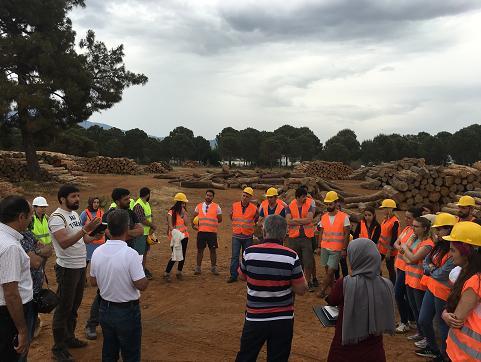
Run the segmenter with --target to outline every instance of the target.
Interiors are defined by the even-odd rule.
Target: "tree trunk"
[[[27,169],[28,175],[31,180],[40,181],[40,168],[36,153],[33,134],[28,130],[25,124],[21,129],[22,138],[27,164]]]

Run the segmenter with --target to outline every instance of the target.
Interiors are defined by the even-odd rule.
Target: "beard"
[[[329,212],[333,212],[335,209],[335,207],[327,207],[327,211]]]
[[[78,210],[79,208],[79,202],[69,203],[67,200],[67,205],[66,205],[69,210]]]

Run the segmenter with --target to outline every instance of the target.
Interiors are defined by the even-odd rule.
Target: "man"
[[[111,208],[103,215],[102,222],[108,223],[108,215],[112,212],[117,209],[125,210],[129,216],[129,229],[127,235],[126,242],[129,247],[135,249],[133,244],[136,238],[143,235],[144,231],[142,225],[139,221],[136,214],[130,209],[130,191],[123,188],[115,188],[112,192],[111,197],[115,204],[115,208]],[[99,291],[97,291],[96,297],[95,297],[90,309],[90,315],[85,328],[85,334],[87,339],[94,340],[97,338],[96,328],[99,324],[99,312],[100,300]],[[108,228],[105,232],[106,239],[109,239],[111,236]]]
[[[0,360],[5,361],[15,361],[25,359],[28,353],[30,341],[28,326],[33,323],[32,301],[33,297],[32,283],[29,260],[19,241],[23,238],[20,232],[26,231],[31,222],[33,210],[24,198],[17,196],[8,196],[0,202]]]
[[[475,200],[473,197],[469,196],[462,196],[459,200],[457,204],[459,211],[458,210],[459,221],[475,221],[476,217],[474,216],[474,212]]]
[[[310,280],[311,280],[312,268],[314,259],[312,245],[312,239],[314,236],[314,230],[313,219],[315,212],[315,201],[311,198],[307,197],[307,190],[303,187],[299,187],[295,193],[295,199],[291,202],[286,210],[286,219],[288,226],[288,246],[296,252],[301,258],[305,276],[309,283],[309,290],[310,292],[314,291],[314,287]]]
[[[125,210],[120,208],[110,212],[107,218],[110,237],[106,242],[95,250],[92,257],[90,273],[91,285],[98,286],[100,293],[100,310],[99,317],[103,335],[102,361],[118,361],[120,351],[123,361],[141,361],[141,313],[139,305],[140,291],[144,291],[149,284],[137,252],[127,246],[126,241],[129,237],[129,213]]]
[[[230,277],[227,281],[229,284],[237,281],[238,274],[237,271],[239,263],[239,254],[242,248],[242,254],[245,250],[245,249],[253,244],[253,239],[255,224],[258,217],[258,210],[256,206],[250,202],[254,192],[251,187],[246,187],[243,191],[240,201],[233,203],[230,217],[232,221],[232,254],[230,268]]]
[[[146,275],[148,279],[152,279],[152,275],[146,267],[146,263],[147,253],[149,249],[149,246],[147,242],[147,236],[157,229],[152,222],[152,212],[151,207],[149,202],[151,193],[149,188],[144,187],[139,190],[139,197],[136,201],[134,205],[133,210],[137,216],[140,222],[143,226],[143,235],[137,237],[134,243],[134,247],[139,254],[143,256],[143,263]]]
[[[263,220],[269,215],[279,215],[285,218],[286,212],[287,204],[278,198],[278,189],[272,187],[267,190],[265,197],[267,199],[262,202],[259,208],[259,220],[258,222],[262,228]]]
[[[270,215],[265,219],[263,231],[264,239],[262,243],[250,247],[245,250],[239,269],[239,278],[247,281],[247,301],[244,328],[242,334],[240,348],[236,360],[240,362],[256,361],[260,350],[267,340],[267,357],[267,361],[288,361],[290,353],[293,334],[294,310],[294,294],[304,295],[307,289],[307,285],[298,256],[294,251],[282,245],[287,229],[286,219],[278,215]]]
[[[47,200],[43,197],[40,196],[33,199],[32,205],[34,209],[33,219],[30,228],[36,239],[43,244],[46,245],[51,243],[51,239],[48,227],[48,218],[46,212],[48,205]]]
[[[215,194],[214,190],[208,190],[206,192],[204,202],[197,205],[194,212],[193,221],[198,219],[198,224],[193,226],[198,229],[197,238],[197,265],[194,274],[199,276],[201,273],[201,265],[202,263],[204,251],[207,245],[210,251],[211,271],[214,275],[219,275],[216,264],[217,260],[216,250],[218,247],[217,234],[218,230],[218,226],[222,221],[222,211],[219,205],[213,202]]]
[[[339,210],[339,198],[336,192],[330,190],[326,195],[324,202],[327,207],[327,212],[322,216],[318,225],[319,235],[319,246],[321,250],[321,265],[325,268],[326,276],[324,283],[319,295],[322,299],[326,296],[328,288],[332,286],[335,272],[338,268],[341,257],[345,257],[350,235],[350,223],[349,216]]]
[[[75,337],[75,329],[77,321],[77,311],[82,301],[85,284],[86,254],[85,243],[89,243],[97,237],[89,235],[100,225],[101,219],[95,218],[87,225],[82,227],[79,216],[75,211],[79,209],[80,194],[78,188],[72,185],[65,185],[59,188],[57,197],[60,205],[49,218],[49,227],[55,252],[57,257],[54,269],[56,274],[59,302],[53,316],[52,327],[54,342],[52,349],[54,359],[58,361],[73,361],[73,359],[67,348],[84,348],[88,343]]]

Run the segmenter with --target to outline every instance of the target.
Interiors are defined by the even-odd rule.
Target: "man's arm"
[[[147,289],[149,283],[147,278],[145,277],[136,281],[133,281],[133,283],[136,289],[140,290],[138,291],[143,291]]]
[[[29,348],[28,334],[28,330],[24,316],[23,305],[18,289],[18,282],[9,282],[2,285],[5,300],[8,311],[15,325],[18,332],[18,346],[15,348],[18,353],[23,355],[26,354]]]
[[[96,287],[98,286],[96,277],[92,276],[89,277],[91,286]]]
[[[141,223],[137,223],[139,224],[135,224],[133,229],[131,229],[128,231],[128,235],[133,238],[135,237],[142,236],[144,232],[143,229],[143,227]]]
[[[84,242],[88,243],[95,239],[95,237],[90,237],[88,234],[95,230],[100,224],[102,222],[100,218],[95,218],[89,223],[77,232],[71,233],[68,230],[64,225],[64,221],[58,216],[49,220],[49,227],[52,231],[54,237],[62,248],[65,249],[75,244],[82,238],[84,239]]]

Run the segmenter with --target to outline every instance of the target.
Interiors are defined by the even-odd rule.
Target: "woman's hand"
[[[464,325],[464,321],[457,318],[455,314],[453,313],[448,313],[445,309],[442,314],[442,317],[446,324],[451,328],[455,328],[459,329],[460,328]]]

